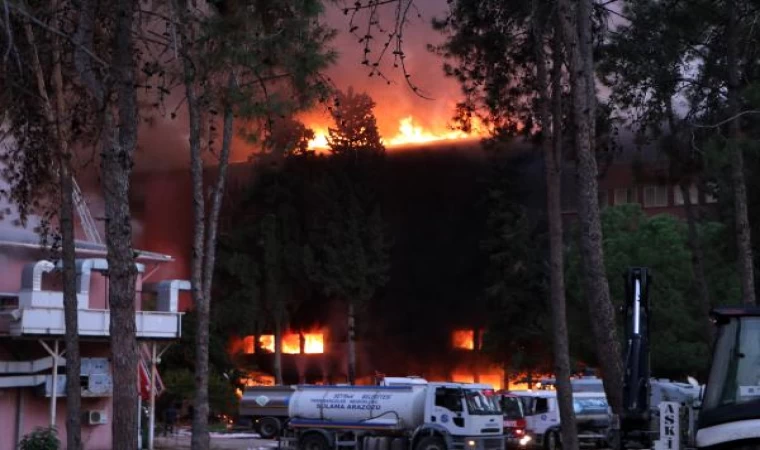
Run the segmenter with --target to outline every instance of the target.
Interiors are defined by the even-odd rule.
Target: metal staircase
[[[77,210],[87,241],[98,244],[104,244],[98,231],[96,223],[93,218],[79,186],[74,176],[72,176],[73,194],[73,201]]]

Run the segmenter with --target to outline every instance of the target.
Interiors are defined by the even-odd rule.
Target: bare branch
[[[430,96],[422,91],[420,87],[413,82],[404,60],[405,56],[403,48],[403,37],[408,21],[409,11],[413,8],[417,13],[417,17],[422,17],[413,0],[368,0],[364,2],[358,1],[351,6],[345,6],[341,9],[346,16],[350,13],[349,32],[358,39],[359,44],[363,44],[363,52],[361,64],[369,67],[369,77],[377,76],[390,85],[393,81],[384,72],[381,68],[381,64],[388,53],[388,49],[393,43],[393,67],[400,69],[407,85],[417,96],[425,99],[432,100]],[[394,5],[393,31],[386,31],[380,21],[381,6]],[[372,50],[372,42],[375,38],[375,33],[387,34],[387,38],[382,40],[382,48],[377,57],[370,59],[370,54]],[[358,34],[358,16],[359,12],[366,12],[368,16],[363,34]]]
[[[739,113],[726,119],[715,124],[699,124],[693,123],[689,125],[698,128],[718,128],[736,119],[745,115],[756,114],[760,114],[760,110],[747,110]]]
[[[52,27],[44,23],[22,8],[11,4],[10,8],[23,17],[38,26],[71,42],[76,46],[80,46],[76,39],[68,34],[61,31],[55,27]],[[107,63],[90,51],[90,49],[82,47],[81,50],[83,52],[93,60],[103,67],[108,67]],[[9,3],[5,1],[6,6],[7,8]]]

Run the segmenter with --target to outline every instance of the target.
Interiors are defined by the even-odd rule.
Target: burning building
[[[487,173],[488,165],[476,143],[461,144],[388,152],[388,169],[382,191],[385,212],[394,244],[389,282],[357,320],[360,330],[357,338],[358,376],[364,382],[370,382],[377,372],[389,375],[419,375],[435,380],[480,381],[502,387],[506,378],[503,368],[508,359],[489,356],[483,349],[483,336],[488,313],[482,294],[481,274],[485,264],[479,251],[486,211],[481,202],[484,186],[479,182]],[[282,362],[284,383],[341,383],[346,381],[346,318],[344,305],[322,298],[306,302],[291,316],[282,341]],[[160,276],[188,277],[192,214],[188,171],[137,174],[133,183],[135,211],[144,226],[137,242],[140,246],[173,254],[178,261],[173,266],[160,269]],[[249,373],[249,384],[273,384],[274,330],[265,324],[255,334],[230,330],[229,349],[242,369]],[[256,174],[249,164],[236,164],[231,167],[226,208],[235,208],[236,198]],[[536,204],[543,204],[540,191],[535,197]],[[224,216],[220,227],[232,226]],[[510,385],[523,377],[511,375]]]

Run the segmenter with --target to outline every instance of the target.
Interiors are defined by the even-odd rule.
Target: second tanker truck
[[[491,390],[460,383],[430,382],[405,385],[367,386],[297,386],[288,400],[288,426],[281,440],[281,447],[310,450],[503,450],[503,421],[497,395]]]

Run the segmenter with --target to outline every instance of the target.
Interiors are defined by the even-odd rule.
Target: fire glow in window
[[[452,334],[452,344],[455,349],[474,350],[474,330],[455,330]]]
[[[316,332],[312,333],[299,333],[289,332],[283,334],[281,346],[283,354],[320,354],[324,353],[324,337],[323,333]],[[274,335],[261,335],[259,338],[259,346],[264,353],[274,353],[275,349],[275,340]],[[243,338],[243,351],[247,354],[255,354],[254,341],[254,336],[247,336]]]

